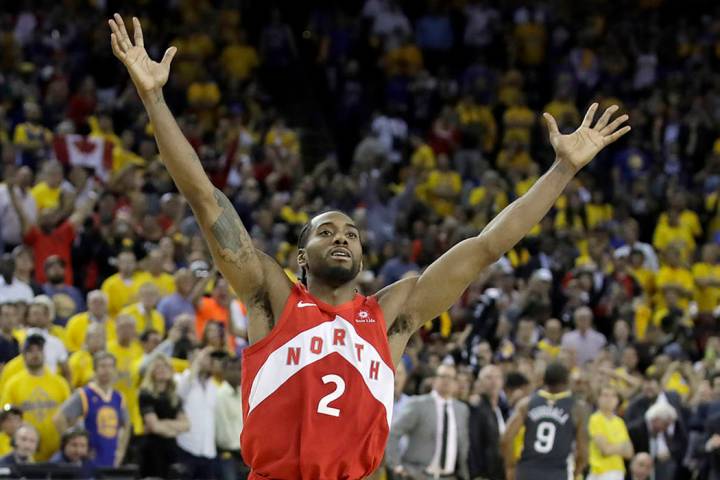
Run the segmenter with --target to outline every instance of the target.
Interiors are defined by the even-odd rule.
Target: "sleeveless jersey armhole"
[[[243,356],[251,355],[260,350],[276,336],[279,334],[282,325],[286,320],[294,305],[298,298],[302,296],[302,290],[296,282],[293,286],[281,313],[271,331],[264,337],[258,341],[250,345],[243,350]]]

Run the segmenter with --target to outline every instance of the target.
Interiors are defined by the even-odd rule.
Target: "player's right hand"
[[[172,60],[177,51],[176,47],[170,47],[166,51],[161,62],[156,62],[150,59],[144,47],[144,42],[142,30],[139,20],[133,16],[134,45],[130,38],[121,15],[116,13],[108,22],[111,29],[111,43],[114,54],[126,67],[141,97],[160,90],[167,81]]]

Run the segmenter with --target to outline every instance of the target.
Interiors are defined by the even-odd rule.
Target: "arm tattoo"
[[[222,212],[211,228],[211,232],[219,246],[219,254],[222,259],[239,267],[243,267],[243,265],[254,253],[254,246],[246,230],[232,204],[229,200],[217,187],[214,191],[214,196],[218,204],[222,208]]]

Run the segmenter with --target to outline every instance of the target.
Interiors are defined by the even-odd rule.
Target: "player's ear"
[[[307,265],[307,261],[306,252],[304,248],[299,248],[297,254],[297,258],[298,266],[300,267],[304,267]]]

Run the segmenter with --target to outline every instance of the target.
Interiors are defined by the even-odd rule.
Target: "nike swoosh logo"
[[[314,306],[318,306],[316,304],[312,303],[305,303],[301,301],[300,300],[297,305],[298,308],[302,308]]]

